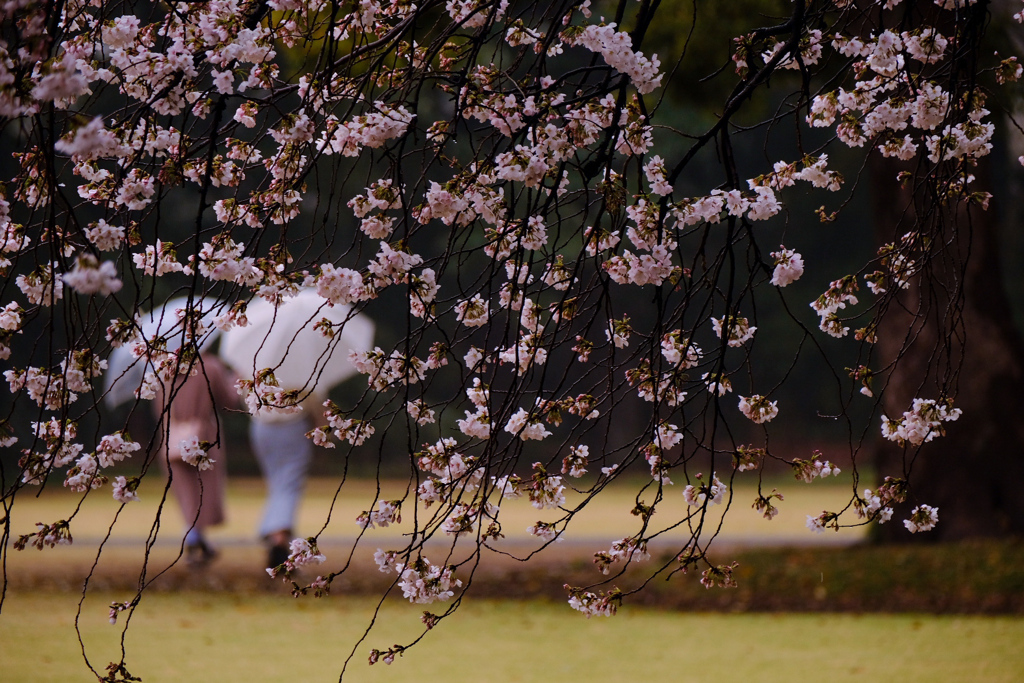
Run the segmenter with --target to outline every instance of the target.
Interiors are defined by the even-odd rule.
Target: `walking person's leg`
[[[288,544],[292,540],[297,512],[304,489],[309,467],[313,454],[313,445],[305,436],[309,426],[304,418],[279,422],[268,422],[253,420],[250,425],[250,434],[253,450],[264,477],[267,497],[258,534],[271,546],[267,566],[276,566],[288,558]]]
[[[223,486],[223,477],[210,470],[201,473],[193,466],[178,459],[169,459],[169,465],[172,494],[177,501],[181,510],[184,525],[187,530],[184,540],[186,563],[194,565],[206,564],[218,555],[209,545],[205,536],[206,528],[222,523],[224,519],[223,494],[217,489]],[[219,462],[217,466],[224,466]]]

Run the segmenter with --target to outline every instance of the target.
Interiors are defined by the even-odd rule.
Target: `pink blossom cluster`
[[[662,355],[668,363],[681,369],[687,369],[695,366],[700,362],[702,355],[700,347],[696,346],[689,337],[684,336],[683,330],[677,329],[664,334],[661,343],[661,351]]]
[[[669,476],[670,465],[664,461],[664,453],[672,449],[683,440],[683,436],[678,432],[675,424],[662,423],[657,427],[654,440],[643,449],[644,457],[650,467],[652,479],[664,487],[674,484]]]
[[[849,327],[843,325],[843,320],[837,315],[839,311],[846,308],[847,304],[856,305],[858,300],[854,293],[859,288],[856,279],[850,275],[830,283],[829,289],[809,305],[820,317],[820,329],[833,337],[842,338],[849,332]]]
[[[298,538],[291,540],[289,548],[289,555],[285,562],[275,567],[266,568],[271,578],[275,578],[279,575],[283,575],[287,581],[293,571],[304,566],[320,564],[326,561],[326,557],[319,551],[316,538]]]
[[[664,373],[653,373],[649,360],[643,359],[636,368],[626,370],[626,378],[628,383],[637,388],[637,395],[645,401],[655,403],[663,401],[670,407],[675,407],[685,400],[688,393],[682,389],[686,384],[687,376],[674,368]]]
[[[804,269],[804,263],[801,255],[793,250],[788,249],[780,245],[780,250],[776,252],[772,252],[771,255],[775,261],[775,267],[770,284],[780,287],[785,287],[799,279],[803,275]]]
[[[836,512],[824,511],[819,516],[807,515],[805,524],[808,529],[815,533],[823,533],[828,527],[838,531],[840,527],[839,522],[839,516]]]
[[[829,476],[838,476],[842,470],[827,460],[822,460],[820,452],[816,451],[811,459],[807,460],[799,459],[794,459],[791,463],[795,478],[806,483],[811,483],[816,477],[825,478]]]
[[[272,371],[266,369],[257,373],[253,380],[238,379],[235,384],[236,391],[242,399],[251,415],[266,414],[293,414],[301,411],[301,392],[297,390],[283,390]],[[148,395],[143,395],[140,389],[140,398],[155,398],[157,392],[153,391]],[[147,374],[147,383],[151,375]]]
[[[697,485],[689,484],[684,488],[683,495],[685,501],[691,507],[702,508],[708,505],[718,505],[724,502],[729,487],[722,482],[713,473],[711,482],[702,482],[702,475],[696,475]]]
[[[130,502],[138,501],[139,497],[136,491],[141,480],[137,477],[128,478],[124,476],[118,476],[114,479],[113,486],[113,498],[118,502],[124,504]]]
[[[634,562],[642,562],[650,559],[646,541],[630,538],[624,538],[613,543],[609,550],[596,553],[594,557],[594,562],[599,571],[603,574],[608,575],[612,565],[621,561],[625,563]]]
[[[616,25],[614,23],[599,26],[591,24],[576,36],[571,44],[578,44],[596,53],[600,53],[608,64],[620,72],[628,75],[640,94],[647,94],[660,87],[663,76],[659,71],[660,63],[656,54],[649,59],[641,53],[632,51],[632,41],[628,33],[616,31]]]
[[[475,409],[474,411],[465,410],[465,419],[458,419],[456,423],[460,431],[467,436],[480,439],[486,439],[490,438],[492,426],[488,407],[489,399],[489,390],[481,384],[479,377],[474,377],[472,386],[467,388],[466,392]],[[505,429],[508,431],[508,424]]]
[[[606,593],[595,593],[566,585],[566,590],[570,593],[569,606],[582,613],[589,618],[593,616],[614,616],[622,600],[621,592],[615,589]]]
[[[930,530],[938,523],[938,508],[923,504],[916,507],[912,510],[910,518],[904,520],[904,526],[912,533],[917,533]]]
[[[572,446],[568,455],[563,458],[562,467],[562,474],[569,477],[578,478],[583,476],[587,471],[587,466],[589,463],[589,447],[585,445],[580,445],[576,446]]]
[[[368,384],[378,392],[391,387],[418,383],[426,378],[426,373],[429,368],[427,363],[414,356],[406,356],[396,349],[388,355],[378,346],[372,351],[364,352],[352,351],[347,360],[361,373],[369,376]]]
[[[429,408],[425,402],[421,399],[406,402],[406,410],[411,419],[421,426],[433,423],[436,421],[434,410]]]
[[[42,441],[43,448],[23,449],[19,465],[22,469],[21,481],[27,484],[42,485],[46,477],[53,468],[63,467],[78,459],[85,446],[72,442],[77,436],[77,425],[72,422],[51,418],[43,423],[31,423],[36,440]],[[17,437],[7,434],[4,439],[4,446],[10,446],[18,441]]]
[[[777,401],[771,401],[767,398],[760,395],[754,395],[747,397],[740,396],[739,407],[742,414],[752,421],[758,424],[769,422],[778,415]]]
[[[401,500],[381,500],[377,501],[377,508],[369,511],[364,511],[357,517],[356,522],[361,529],[385,528],[393,524],[397,524],[401,523]]]
[[[527,533],[540,539],[547,543],[554,541],[563,541],[564,537],[558,529],[557,524],[539,521],[526,529]]]
[[[714,565],[709,567],[703,572],[700,582],[706,589],[710,589],[716,586],[723,588],[728,588],[737,587],[737,583],[733,578],[733,573],[738,565],[738,561],[728,565]]]
[[[886,476],[882,484],[874,491],[870,489],[864,489],[863,497],[858,497],[854,502],[855,511],[859,518],[877,522],[882,524],[890,520],[894,511],[892,505],[906,500],[907,490],[906,480]]]
[[[340,441],[346,441],[353,446],[360,446],[375,433],[375,429],[369,421],[356,418],[345,418],[342,410],[330,400],[323,404],[326,409],[324,415],[328,421],[328,426],[320,428],[314,439],[318,444],[328,448],[333,447],[333,443],[328,438],[328,432]]]
[[[711,317],[712,327],[715,333],[720,339],[724,337],[729,347],[740,347],[752,339],[757,328],[749,324],[748,318],[730,315],[719,318]]]
[[[454,589],[462,587],[462,581],[454,577],[454,566],[433,565],[428,559],[421,557],[407,565],[399,562],[395,564],[395,571],[399,573],[400,579],[398,585],[406,599],[415,604],[428,604],[438,601],[445,601],[454,596]]]
[[[498,507],[490,503],[485,503],[482,507],[464,503],[459,503],[453,507],[440,526],[441,531],[450,536],[456,536],[466,533],[478,533],[484,519],[495,519],[499,511]]]
[[[751,507],[762,515],[765,519],[769,520],[773,519],[777,516],[779,511],[778,507],[773,504],[773,499],[784,501],[784,496],[774,488],[771,493],[766,496],[759,493]]]
[[[70,545],[74,542],[70,530],[70,526],[66,520],[61,520],[52,524],[36,523],[36,529],[35,533],[19,536],[14,542],[15,549],[23,550],[29,543],[41,551],[44,547],[54,548],[58,545]]]
[[[941,423],[955,421],[963,414],[960,409],[952,407],[952,401],[948,399],[938,400],[917,398],[913,400],[911,409],[903,413],[901,419],[892,419],[882,414],[881,432],[884,438],[902,445],[918,446],[946,433]]]
[[[766,453],[764,449],[740,445],[737,449],[733,456],[733,465],[737,472],[752,471],[759,468],[765,457]]]
[[[200,441],[196,435],[184,440],[181,440],[178,446],[183,461],[194,466],[199,470],[207,470],[212,469],[216,461],[209,457],[209,443]]]
[[[523,486],[533,506],[538,509],[557,508],[565,504],[565,487],[562,482],[561,476],[548,474],[543,465],[538,462],[533,465],[534,473],[530,482]]]
[[[778,68],[798,70],[818,63],[822,55],[822,45],[823,35],[821,30],[813,29],[801,35],[798,45],[798,50],[791,53],[785,52],[788,43],[781,41],[776,42],[771,49],[761,56],[766,63],[780,53],[785,53],[778,63]]]
[[[950,160],[968,160],[987,155],[991,149],[990,141],[994,126],[982,120],[990,113],[983,106],[983,98],[952,106],[951,96],[940,81],[920,77],[906,61],[906,57],[927,65],[941,63],[947,56],[948,39],[934,28],[928,26],[912,31],[885,30],[865,38],[835,35],[831,43],[842,56],[862,60],[856,65],[867,70],[850,89],[841,88],[816,96],[807,120],[812,126],[831,127],[839,120],[836,131],[842,141],[857,148],[872,140],[882,155],[912,160],[924,146],[932,163]],[[926,134],[947,122],[940,134]]]

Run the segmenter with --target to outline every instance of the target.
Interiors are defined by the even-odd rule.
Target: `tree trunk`
[[[947,433],[917,449],[909,446],[904,450],[880,438],[877,454],[878,476],[908,476],[911,484],[907,502],[897,508],[892,521],[877,528],[880,540],[897,542],[950,540],[1024,533],[1024,417],[1020,409],[1024,394],[1024,345],[1015,327],[1001,276],[996,198],[987,212],[976,206],[957,215],[960,235],[955,241],[948,235],[952,259],[937,265],[946,284],[945,290],[921,277],[898,296],[897,305],[890,306],[879,328],[878,367],[900,361],[889,374],[882,408],[888,417],[899,418],[915,398],[937,398],[942,386],[948,386],[955,405],[964,412],[958,421],[945,423]],[[900,167],[880,158],[873,169],[876,228],[889,241],[910,229],[915,220],[914,207],[923,203],[894,181]],[[901,523],[919,503],[937,507],[940,521],[931,532],[912,534]],[[987,156],[977,170],[980,186],[988,186],[991,164]],[[949,288],[963,284],[960,297]],[[936,353],[942,343],[950,348],[945,354]],[[955,263],[967,256],[965,267]]]

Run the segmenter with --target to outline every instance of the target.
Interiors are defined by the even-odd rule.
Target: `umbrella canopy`
[[[145,358],[136,358],[131,352],[128,346],[122,346],[114,349],[108,358],[108,367],[105,373],[105,402],[110,407],[115,407],[133,399],[144,378],[147,367],[153,369],[152,364]],[[165,338],[167,351],[177,350],[181,346],[183,327],[176,310],[187,308],[189,297],[176,297],[140,316],[141,335],[147,340],[161,335]],[[217,312],[216,307],[205,313],[201,319],[204,325],[209,328],[200,344],[200,351],[206,351],[220,333],[212,324]],[[203,300],[193,300],[193,307],[197,309],[203,307]]]
[[[223,334],[220,355],[240,375],[251,378],[259,371],[268,368],[272,369],[281,388],[286,390],[319,389],[324,391],[357,373],[356,369],[348,360],[349,351],[365,352],[372,349],[375,325],[367,316],[355,313],[348,305],[331,305],[311,289],[302,289],[299,294],[283,301],[277,307],[260,298],[249,303],[246,314],[249,323],[245,328],[235,327]],[[325,318],[335,325],[342,325],[330,339],[315,328],[316,323]]]

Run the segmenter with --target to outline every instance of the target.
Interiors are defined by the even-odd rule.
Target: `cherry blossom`
[[[794,282],[802,276],[804,271],[804,263],[801,255],[793,250],[780,246],[780,250],[776,252],[772,252],[771,255],[775,260],[775,267],[771,281],[771,284],[779,287],[784,287]]]
[[[749,397],[740,397],[739,408],[743,415],[752,421],[759,424],[769,422],[778,415],[777,401],[771,401],[764,397],[759,395],[753,395]]]
[[[377,509],[363,512],[359,515],[356,521],[358,526],[363,529],[372,529],[376,527],[386,528],[392,524],[397,524],[401,522],[401,500],[386,501],[381,500],[377,502]]]
[[[351,345],[329,359],[360,374],[336,402],[326,401],[306,436],[336,458],[366,458],[381,471],[403,461],[411,474],[405,492],[364,500],[351,558],[377,529],[405,522],[400,540],[373,558],[412,604],[451,600],[466,579],[503,534],[530,536],[533,547],[563,539],[583,506],[641,459],[650,469],[633,511],[638,527],[594,556],[602,573],[648,557],[648,541],[673,528],[691,532],[671,553],[707,587],[736,585],[735,564],[709,564],[704,553],[714,536],[695,519],[731,496],[726,462],[740,479],[777,460],[778,401],[756,394],[737,396],[739,415],[721,402],[738,381],[784,398],[797,373],[763,366],[762,352],[800,336],[793,363],[817,352],[846,396],[891,406],[898,389],[882,380],[908,368],[921,395],[897,418],[881,415],[880,435],[916,456],[962,415],[954,405],[966,267],[975,215],[990,205],[979,161],[996,151],[998,88],[1021,79],[1020,57],[982,52],[982,32],[1000,20],[987,3],[958,0],[919,4],[794,3],[782,33],[750,15],[732,44],[735,68],[711,75],[731,96],[711,122],[678,109],[675,93],[690,92],[679,53],[656,55],[646,28],[665,14],[655,3],[624,4],[613,19],[592,15],[590,2],[528,8],[497,0],[446,0],[438,5],[361,0],[336,13],[321,0],[272,0],[264,7],[228,0],[159,5],[141,13],[101,0],[52,10],[36,0],[18,0],[0,10],[0,123],[13,134],[8,177],[0,179],[0,268],[10,286],[0,306],[0,357],[14,415],[33,413],[32,421],[0,421],[0,447],[21,449],[4,498],[53,478],[83,498],[102,488],[121,504],[133,502],[152,469],[146,435],[131,436],[99,402],[163,400],[175,377],[199,375],[212,337],[246,329],[256,296],[281,313],[303,287],[378,324],[377,344]],[[899,222],[865,264],[804,263],[803,253],[858,201],[879,159],[903,161],[906,171],[876,180],[904,188]],[[236,389],[249,414],[270,419],[299,415],[330,389],[316,376],[291,378],[284,361],[273,368],[240,368]],[[903,472],[881,472],[871,488],[853,487],[847,507],[807,518],[811,530],[888,521],[912,489]],[[891,337],[890,317],[900,310],[935,325],[933,356],[915,368],[909,340]],[[635,589],[567,587],[570,606],[589,616],[611,616]],[[15,548],[70,543],[70,519],[17,530]],[[296,569],[325,562],[314,537],[293,540],[287,562],[268,571],[291,582]],[[788,461],[798,481],[851,474],[816,454]],[[163,445],[200,470],[212,469],[211,444],[193,437]],[[526,530],[502,528],[500,504],[552,511]],[[176,328],[153,330],[148,315],[177,295],[199,303],[172,311]],[[658,505],[674,476],[690,510],[669,520]],[[919,504],[903,524],[913,533],[936,526],[937,509]],[[292,591],[325,596],[347,563]],[[768,85],[785,102],[764,125],[753,124]],[[880,432],[843,404],[844,436]],[[752,507],[771,520],[784,494],[759,492]],[[829,417],[810,398],[791,407],[795,419]],[[395,662],[407,645],[371,649],[370,661]],[[320,333],[342,343],[346,326],[309,321]],[[451,545],[441,565],[423,555],[438,538]],[[767,143],[763,135],[788,124],[800,135]],[[449,615],[427,614],[422,623],[433,629]],[[138,602],[113,602],[111,620]],[[855,473],[864,443],[849,444]],[[950,309],[935,317],[936,292]],[[804,299],[802,279],[821,296]],[[819,321],[807,327],[808,304]]]
[[[716,475],[712,475],[712,479],[710,483],[705,483],[701,481],[701,476],[697,475],[698,484],[695,486],[690,484],[685,487],[683,492],[683,496],[688,505],[692,507],[703,507],[706,505],[717,505],[723,502],[728,491],[728,487],[720,481]]]
[[[123,476],[119,476],[115,478],[113,486],[113,498],[120,503],[126,503],[140,500],[136,490],[139,482],[138,478],[127,479]]]
[[[907,443],[917,446],[930,441],[944,433],[943,422],[956,421],[961,416],[962,410],[952,407],[950,400],[939,401],[918,398],[913,400],[912,409],[904,412],[900,420],[894,420],[882,415],[882,436],[903,445]]]
[[[916,533],[931,530],[938,522],[938,508],[922,504],[914,508],[909,519],[904,520],[904,526],[912,533]]]
[[[454,589],[462,586],[461,580],[454,578],[454,567],[434,566],[428,559],[420,557],[410,564],[396,563],[395,570],[401,576],[398,586],[403,591],[403,596],[412,603],[423,604],[428,604],[438,601],[444,601],[454,596]]]
[[[838,476],[842,470],[827,460],[820,460],[821,454],[816,451],[810,460],[794,459],[791,464],[793,468],[795,477],[799,480],[809,483],[818,477],[823,478],[830,476]]]
[[[711,318],[712,326],[715,333],[719,338],[723,338],[723,329],[727,343],[731,347],[740,347],[748,341],[752,339],[757,328],[749,325],[747,318],[734,316],[729,315],[721,318]]]
[[[198,437],[193,436],[188,439],[182,440],[179,445],[182,460],[200,470],[205,470],[212,469],[216,461],[209,457],[207,444],[199,441]]]

